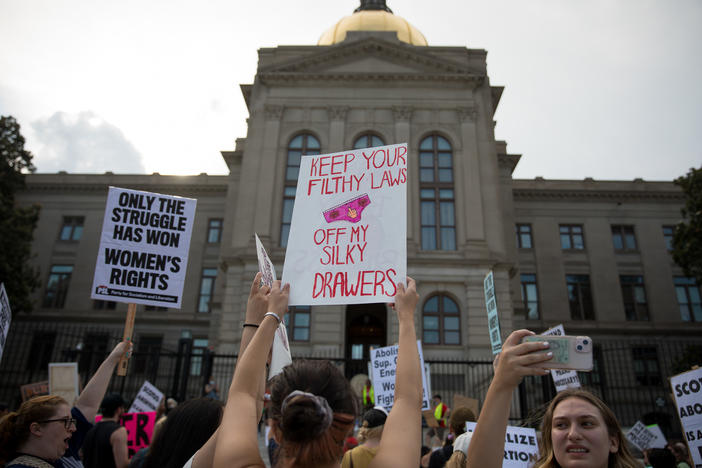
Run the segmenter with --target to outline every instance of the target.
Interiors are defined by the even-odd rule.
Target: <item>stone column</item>
[[[483,248],[485,240],[484,220],[479,153],[477,142],[477,107],[471,106],[456,108],[461,124],[461,131],[463,155],[460,167],[457,160],[456,168],[462,168],[462,174],[457,173],[455,179],[465,181],[465,184],[455,184],[457,213],[456,218],[464,223],[465,238],[459,239],[459,245],[464,242],[469,245],[479,243]]]
[[[344,148],[344,138],[346,118],[349,108],[345,106],[329,106],[327,109],[330,121],[329,134],[329,150],[324,152],[338,152],[343,151],[348,148]]]
[[[419,192],[418,177],[418,150],[409,146],[407,164],[408,162],[407,213],[407,228],[408,252],[417,251],[419,247],[418,240],[419,239],[418,226],[414,218],[416,213],[419,213],[419,205],[418,196]],[[408,106],[393,106],[395,141],[399,143],[410,143],[410,122],[413,109]]]

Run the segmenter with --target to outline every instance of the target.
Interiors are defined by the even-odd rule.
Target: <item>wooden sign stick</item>
[[[126,317],[123,337],[123,341],[126,340],[133,341],[132,339],[135,317],[136,309],[137,305],[133,303],[129,303]],[[128,357],[126,354],[122,356],[118,365],[117,375],[121,376],[125,376],[127,371],[128,363]]]

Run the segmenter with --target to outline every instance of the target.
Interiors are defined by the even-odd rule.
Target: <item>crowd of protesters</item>
[[[83,390],[72,408],[61,396],[44,396],[32,398],[0,419],[0,466],[8,468],[98,466],[149,468],[195,468],[266,467],[259,449],[259,422],[265,423],[271,466],[282,468],[315,467],[323,468],[496,467],[503,465],[505,437],[513,392],[525,376],[546,376],[551,353],[538,353],[549,346],[544,342],[521,342],[533,332],[521,329],[509,335],[495,363],[495,372],[473,433],[465,433],[466,422],[477,420],[470,408],[450,408],[435,394],[433,414],[439,427],[428,433],[427,446],[423,446],[421,419],[422,383],[414,317],[418,298],[415,281],[408,277],[405,285],[399,283],[393,306],[399,322],[399,340],[394,401],[391,411],[371,405],[369,381],[358,396],[337,366],[329,362],[296,360],[270,381],[270,394],[265,393],[267,368],[274,333],[287,312],[289,285],[262,286],[260,272],[252,282],[246,309],[239,356],[224,405],[218,401],[219,391],[213,379],[208,379],[207,397],[189,400],[174,407],[160,421],[149,446],[127,461],[125,433],[118,423],[125,402],[105,393],[114,369],[122,356],[131,353],[131,343],[119,342]],[[618,421],[607,405],[591,393],[580,389],[562,391],[550,402],[542,418],[537,468],[574,467],[638,468],[643,464],[633,457]],[[667,449],[647,450],[644,461],[648,466],[686,468],[692,465],[684,444],[673,444]],[[97,425],[92,424],[102,401],[103,421]]]

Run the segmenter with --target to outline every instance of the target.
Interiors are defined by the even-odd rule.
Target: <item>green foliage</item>
[[[25,187],[25,172],[34,172],[31,153],[23,148],[25,141],[20,132],[20,126],[12,116],[0,116],[0,282],[5,284],[13,314],[32,311],[31,294],[39,285],[38,273],[29,263],[34,230],[39,216],[39,206],[19,207],[15,201],[15,193]]]
[[[699,285],[702,283],[702,169],[691,168],[689,172],[684,176],[678,178],[673,182],[681,187],[686,197],[685,205],[681,212],[684,220],[677,225],[674,232],[673,245],[673,258],[677,264],[681,266],[687,276],[695,277]]]

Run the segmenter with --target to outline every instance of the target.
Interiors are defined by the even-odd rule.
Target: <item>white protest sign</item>
[[[63,363],[49,363],[48,371],[49,375],[49,394],[63,397],[72,407],[79,394],[78,367],[78,363],[74,362],[65,362]]]
[[[507,426],[505,439],[503,468],[526,468],[532,465],[539,458],[538,441],[535,429],[522,427]],[[472,433],[476,426],[476,422],[466,422],[466,431]]]
[[[678,414],[692,459],[696,466],[702,466],[702,368],[698,368],[669,378],[673,390],[673,394],[678,411]]]
[[[127,413],[139,413],[157,411],[160,403],[164,396],[164,394],[148,381],[145,381],[135,398]]]
[[[396,369],[399,346],[394,345],[371,350],[371,378],[374,390],[375,398],[375,404],[382,406],[389,411],[392,407],[394,402]],[[417,344],[422,372],[423,399],[422,410],[430,410],[429,395],[426,374],[426,369],[424,363],[421,341],[417,339]]]
[[[282,282],[291,284],[289,305],[348,304],[392,302],[396,291],[396,284],[406,282],[407,164],[407,144],[394,145],[323,155],[303,156],[301,160],[295,201],[282,278]]]
[[[551,373],[557,393],[570,388],[580,388],[581,386],[576,370],[568,370],[552,369]],[[541,335],[558,336],[565,336],[565,332],[561,323],[559,325],[541,333]]]
[[[644,425],[641,421],[637,421],[626,434],[626,438],[641,451],[651,448],[665,448],[665,438],[663,438],[663,444],[662,446],[658,443],[656,434]]]
[[[7,294],[3,283],[0,283],[0,359],[1,361],[11,321],[11,311]]]
[[[500,353],[502,349],[502,344],[497,305],[495,294],[494,279],[493,271],[491,269],[484,279],[484,293],[488,319],[488,325],[492,351],[493,355]]]
[[[93,299],[115,301],[176,308],[181,308],[182,293],[185,280],[189,246],[195,217],[196,200],[192,199],[120,188],[110,187],[108,195],[91,295]]]
[[[292,363],[289,341],[285,324],[282,321],[278,326],[274,336],[269,374],[269,380],[282,371],[284,367]],[[276,275],[275,268],[257,234],[255,234],[255,238],[257,249],[257,254],[259,270],[262,274],[262,283],[270,287],[276,279]]]
[[[665,448],[667,445],[667,440],[661,429],[656,423],[652,425],[647,425],[647,429],[654,434],[655,438],[653,442],[650,445],[651,448]]]

